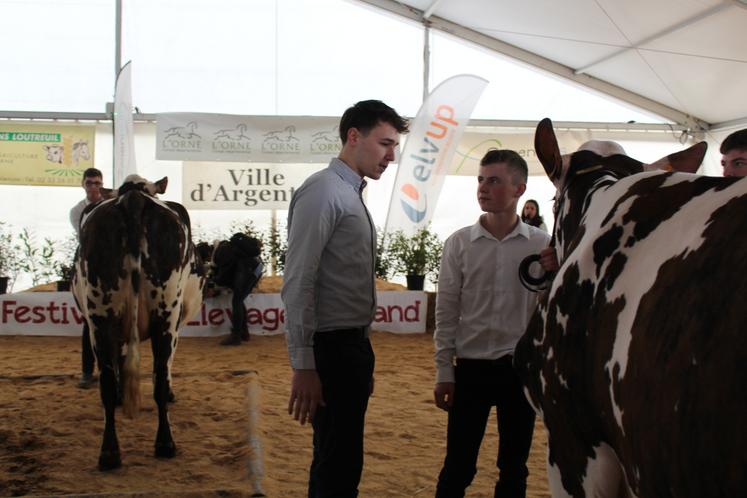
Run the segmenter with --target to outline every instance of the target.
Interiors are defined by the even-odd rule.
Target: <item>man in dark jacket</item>
[[[232,293],[232,312],[231,319],[232,325],[230,335],[221,341],[220,345],[238,345],[250,338],[247,324],[245,300],[254,288],[262,274],[263,266],[260,258],[261,250],[261,243],[258,239],[250,237],[243,233],[236,233],[227,241],[220,242],[212,255],[213,275],[212,281],[217,285],[231,289]]]

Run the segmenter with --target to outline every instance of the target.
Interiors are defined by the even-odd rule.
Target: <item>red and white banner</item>
[[[63,336],[80,335],[83,325],[84,317],[78,309],[70,292],[26,292],[13,294],[0,295],[0,335],[36,335]],[[410,291],[394,292],[377,292],[378,305],[373,329],[398,333],[421,333],[426,331],[427,295],[423,292]],[[272,335],[285,333],[285,324],[283,304],[279,294],[252,294],[246,299],[247,319],[251,335]],[[231,311],[230,292],[217,297],[206,299],[198,313],[180,332],[180,336],[216,336],[228,334],[230,330]]]
[[[427,226],[434,212],[445,177],[449,171],[452,158],[473,110],[488,81],[473,75],[457,75],[446,80],[433,90],[422,105],[410,126],[410,131],[401,155],[386,222],[385,233],[401,230],[410,235]]]

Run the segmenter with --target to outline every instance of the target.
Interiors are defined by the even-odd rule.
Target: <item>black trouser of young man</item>
[[[314,353],[317,371],[321,380],[323,397],[326,406],[318,407],[312,421],[314,431],[313,440],[313,459],[311,464],[308,491],[308,498],[353,498],[357,496],[363,465],[363,443],[365,415],[369,398],[375,360],[374,354],[364,327],[320,332],[314,334]]]
[[[254,268],[251,264],[252,262],[240,260],[236,265],[231,287],[232,293],[232,313],[231,317],[232,327],[232,332],[247,341],[249,337],[247,322],[245,300],[250,294],[257,282],[257,278],[254,272]]]
[[[439,477],[436,498],[462,498],[476,473],[476,464],[487,421],[492,407],[496,405],[499,442],[497,464],[500,474],[494,493],[494,498],[524,498],[526,493],[526,482],[528,471],[526,466],[533,434],[535,414],[525,397],[521,382],[512,366],[512,357],[507,355],[495,360],[457,359],[455,370],[455,386],[454,403],[448,415],[447,454]]]
[[[82,374],[85,376],[93,376],[95,365],[95,356],[90,338],[89,329],[87,321],[84,321],[84,325],[81,340],[81,356]]]

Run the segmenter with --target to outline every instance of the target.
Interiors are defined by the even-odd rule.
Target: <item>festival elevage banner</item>
[[[80,186],[83,170],[94,165],[95,126],[81,125],[37,124],[19,124],[12,122],[0,123],[0,184],[15,185]]]

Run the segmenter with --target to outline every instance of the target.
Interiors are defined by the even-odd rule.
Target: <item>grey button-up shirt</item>
[[[366,182],[340,159],[334,158],[328,168],[311,175],[295,193],[291,201],[288,219],[288,248],[281,295],[284,301],[288,351],[293,369],[315,369],[313,350],[313,335],[330,330],[369,326],[374,317],[376,302],[374,272],[376,233],[369,213],[361,198]]]

